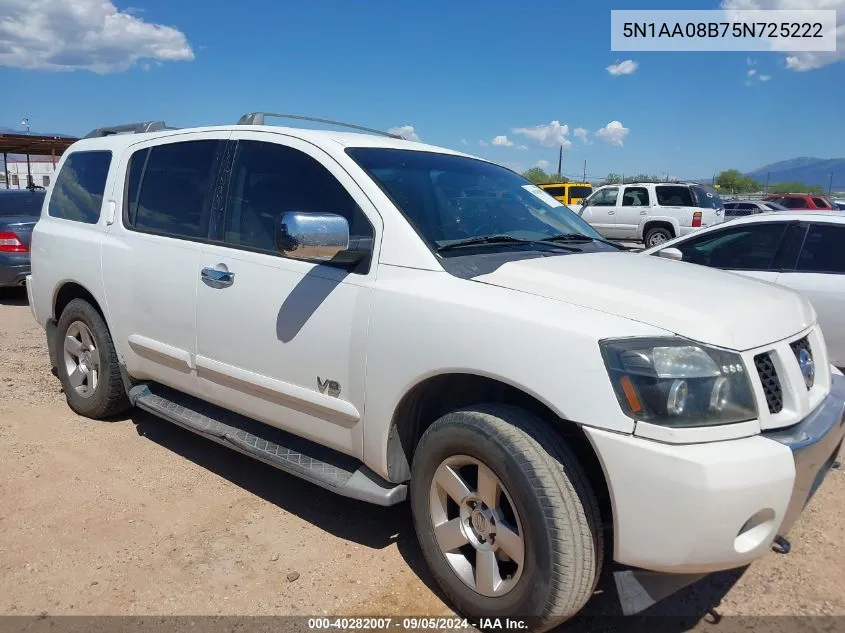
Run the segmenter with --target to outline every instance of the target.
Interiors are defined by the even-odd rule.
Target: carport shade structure
[[[10,187],[7,160],[8,154],[25,154],[27,161],[27,185],[32,187],[33,183],[30,168],[30,155],[51,156],[54,168],[59,158],[77,138],[68,136],[0,133],[0,153],[2,153],[6,188]]]

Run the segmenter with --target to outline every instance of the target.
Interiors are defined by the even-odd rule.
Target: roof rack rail
[[[238,125],[265,125],[265,117],[271,117],[316,122],[354,129],[379,135],[399,139],[404,139],[401,135],[347,123],[325,119],[296,115],[279,113],[263,112],[254,112],[245,114],[238,120]]]
[[[93,130],[82,138],[96,138],[125,133],[134,133],[132,134],[160,131],[168,129],[176,129],[167,127],[164,121],[149,121],[145,122],[132,123],[98,128]]]

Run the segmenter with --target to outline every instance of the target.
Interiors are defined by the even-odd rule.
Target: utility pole
[[[582,182],[586,183],[586,175],[587,165],[587,161],[585,158],[584,165]]]
[[[770,172],[767,172],[766,185],[765,189],[765,193],[768,194],[769,190]]]
[[[833,172],[830,173],[828,192],[828,198],[830,198],[832,192]]]
[[[563,150],[563,146],[561,143],[559,150],[559,158],[557,174],[559,183],[561,181],[562,173],[562,162]]]

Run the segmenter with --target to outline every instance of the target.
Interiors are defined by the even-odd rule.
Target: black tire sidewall
[[[78,299],[70,302],[63,311],[58,321],[56,334],[58,362],[57,373],[69,406],[77,413],[89,417],[99,417],[102,411],[107,410],[112,372],[120,370],[112,364],[113,344],[105,323],[99,313],[86,301]],[[97,386],[93,395],[87,398],[80,396],[70,384],[64,357],[64,343],[69,325],[78,321],[84,323],[90,330],[99,354],[100,366]]]
[[[543,509],[524,468],[514,457],[514,453],[475,426],[450,427],[449,433],[436,433],[423,439],[415,454],[411,484],[411,502],[414,521],[420,545],[433,574],[460,612],[470,617],[528,617],[541,615],[551,592],[550,582],[553,562],[550,538]],[[519,517],[523,535],[525,554],[522,574],[516,586],[504,596],[490,598],[479,594],[464,584],[451,568],[440,550],[435,537],[429,509],[429,492],[434,473],[443,460],[454,455],[466,455],[478,459],[494,472],[504,485]],[[445,417],[462,415],[459,411]]]

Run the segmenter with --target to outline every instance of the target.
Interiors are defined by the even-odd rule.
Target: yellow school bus
[[[593,192],[593,186],[589,183],[580,183],[568,182],[566,183],[553,183],[541,184],[538,186],[564,204],[569,205],[578,205]]]

